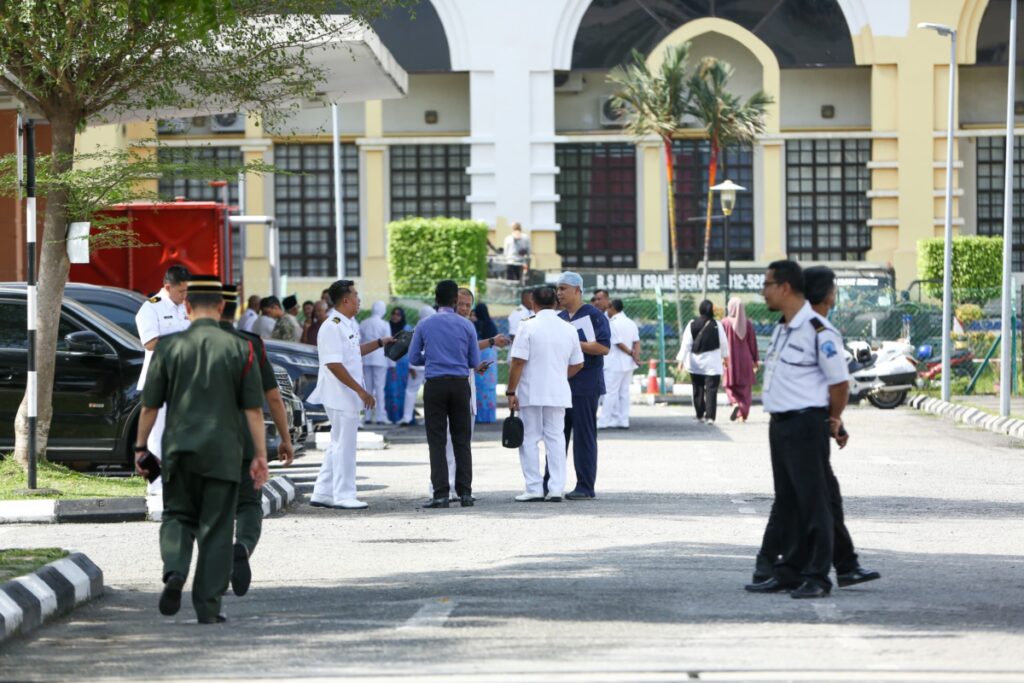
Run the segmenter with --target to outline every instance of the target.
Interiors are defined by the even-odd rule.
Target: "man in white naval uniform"
[[[534,315],[532,296],[532,290],[526,289],[521,292],[521,304],[509,314],[507,319],[510,339],[514,341],[518,328],[522,321],[529,319]]]
[[[375,398],[362,387],[363,372],[362,357],[390,342],[392,337],[386,336],[361,344],[359,326],[354,319],[360,308],[359,295],[352,280],[338,280],[330,286],[330,296],[335,306],[322,325],[318,334],[317,343],[320,365],[317,385],[309,400],[324,405],[331,425],[331,441],[326,451],[310,500],[311,506],[340,509],[360,509],[368,506],[356,497],[356,461],[357,433],[361,409],[372,410],[375,406]]]
[[[377,349],[363,357],[363,384],[367,391],[375,398],[376,408],[365,413],[365,423],[388,424],[385,396],[385,388],[388,366],[387,359],[383,349]],[[371,315],[359,324],[361,342],[365,343],[390,335],[390,325],[382,318],[386,312],[386,304],[382,301],[377,301],[372,306]]]
[[[545,499],[542,467],[539,460],[539,442],[543,440],[550,474],[547,499],[552,502],[561,502],[566,476],[565,410],[573,405],[569,380],[583,368],[584,358],[575,326],[559,318],[554,309],[556,297],[554,288],[545,285],[534,292],[534,304],[538,311],[536,316],[521,325],[510,350],[510,373],[506,394],[511,409],[520,411],[524,427],[524,439],[520,449],[520,460],[525,482],[525,492],[514,499],[519,502],[539,502]]]
[[[145,354],[143,366],[137,385],[139,392],[144,388],[145,380],[153,353],[159,338],[186,330],[190,324],[184,303],[188,288],[190,273],[183,265],[173,265],[165,272],[163,289],[143,303],[135,318],[140,340],[145,348]],[[148,436],[147,447],[158,459],[162,457],[162,441],[166,420],[166,405],[159,409],[153,428]],[[162,495],[162,479],[158,478],[148,485],[148,495]]]
[[[640,338],[637,326],[624,312],[622,299],[611,300],[608,310],[611,333],[611,348],[604,365],[604,373],[606,392],[597,425],[599,429],[629,429],[630,396],[629,391],[634,371],[639,367],[640,349]]]

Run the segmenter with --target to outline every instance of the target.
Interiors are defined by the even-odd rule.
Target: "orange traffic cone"
[[[657,372],[658,364],[657,360],[651,359],[649,362],[649,370],[647,378],[647,384],[646,393],[649,395],[653,395],[660,394],[660,389]]]

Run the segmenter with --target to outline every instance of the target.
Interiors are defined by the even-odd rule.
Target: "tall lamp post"
[[[713,192],[718,193],[724,218],[724,229],[723,233],[724,243],[725,282],[724,286],[725,302],[726,308],[728,305],[730,290],[730,273],[729,234],[729,219],[735,206],[737,192],[748,189],[736,184],[727,178],[725,181],[710,188]]]
[[[1013,244],[1013,217],[1014,131],[1015,116],[1014,111],[1016,69],[1017,1],[1011,0],[1010,6],[1008,74],[1006,117],[1006,142],[1004,162],[1004,202],[1002,292],[1001,321],[1000,404],[1000,415],[1008,418],[1010,414],[1010,401],[1013,384],[1012,366],[1014,333],[1011,306],[1012,264]]]
[[[950,375],[952,308],[952,201],[954,117],[957,31],[952,27],[940,24],[925,22],[916,26],[921,29],[933,30],[941,36],[950,38],[950,53],[948,95],[945,202],[943,290],[941,386],[941,400],[950,401]]]

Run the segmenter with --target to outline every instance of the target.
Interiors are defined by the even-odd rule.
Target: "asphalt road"
[[[683,407],[635,407],[632,431],[602,432],[597,501],[557,504],[514,504],[521,482],[516,454],[499,447],[497,427],[479,429],[475,451],[476,508],[422,511],[429,472],[420,432],[405,432],[389,450],[360,453],[360,495],[372,507],[360,512],[323,511],[301,504],[265,523],[263,540],[253,560],[254,584],[247,598],[225,598],[229,625],[197,626],[187,596],[181,614],[165,619],[156,611],[160,572],[156,524],[0,527],[0,546],[62,546],[84,551],[105,570],[109,595],[30,636],[0,647],[0,680],[208,680],[268,678],[471,681],[780,680],[1024,680],[1024,486],[1024,451],[1018,443],[905,410],[851,409],[848,419],[852,445],[832,458],[845,495],[848,524],[866,566],[882,571],[883,580],[834,592],[831,598],[809,602],[743,592],[771,500],[766,420],[759,410],[750,424],[699,425]],[[308,479],[316,453],[300,461],[296,479]]]

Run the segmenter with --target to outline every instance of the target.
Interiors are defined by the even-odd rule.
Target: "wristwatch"
[[[488,340],[489,342],[489,347],[493,348],[494,347],[496,342],[494,337],[493,337]]]
[[[384,338],[379,338],[378,341],[378,348],[383,348],[385,345],[383,339]]]
[[[505,394],[507,396],[515,396],[516,394],[517,393],[513,390],[514,391],[506,391]]]
[[[144,445],[145,446],[135,446],[133,450],[134,450],[135,453],[143,453],[148,451],[148,447]]]

